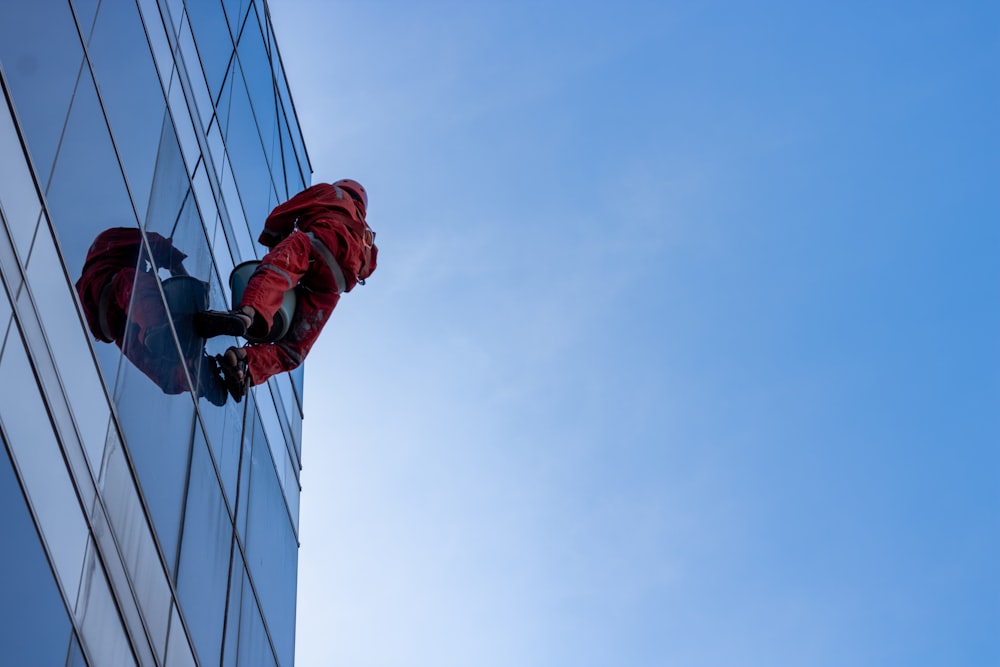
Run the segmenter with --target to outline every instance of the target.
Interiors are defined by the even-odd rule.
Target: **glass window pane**
[[[266,443],[262,439],[254,437],[250,479],[250,496],[246,545],[246,558],[249,571],[254,581],[262,610],[281,664],[293,665],[296,580],[297,576],[297,544]]]
[[[233,401],[228,401],[222,408],[204,409],[201,413],[202,420],[219,473],[222,478],[224,492],[230,506],[236,507],[236,492],[238,469],[241,451],[241,438],[243,434],[243,420],[245,413],[244,404],[238,404]]]
[[[169,641],[169,646],[166,661],[167,667],[196,667],[195,659],[183,627],[179,618],[176,606],[173,606],[172,618]]]
[[[66,667],[88,667],[87,663],[83,655],[82,649],[80,645],[79,640],[75,633],[71,635],[69,654],[66,663]]]
[[[184,12],[183,0],[161,0],[160,4],[163,10],[163,18],[165,23],[169,26],[169,30],[171,34],[175,35]]]
[[[252,107],[252,118],[256,123],[260,140],[264,148],[265,157],[272,165],[276,146],[280,146],[280,139],[277,129],[276,111],[278,104],[277,94],[274,84],[272,69],[255,9],[251,9],[240,39],[237,52]],[[281,165],[275,165],[279,170]]]
[[[147,628],[157,655],[162,656],[166,648],[167,627],[172,600],[172,594],[137,490],[129,468],[116,429],[109,433],[103,467],[98,482],[107,512],[109,521],[145,619]]]
[[[93,503],[90,515],[93,543],[102,555],[98,567],[103,566],[104,575],[109,584],[109,589],[115,597],[117,608],[127,635],[136,642],[132,647],[136,651],[135,660],[142,665],[153,664],[156,660],[153,649],[146,637],[146,627],[143,621],[143,615],[133,591],[129,575],[125,568],[125,563],[121,558],[117,557],[120,553],[114,538],[114,532],[109,523],[107,515],[98,503]],[[164,628],[164,637],[160,640],[161,646],[166,633]]]
[[[235,66],[226,84],[227,93],[232,94],[227,107],[220,102],[220,121],[224,132],[226,145],[239,193],[239,198],[246,216],[254,230],[263,225],[263,221],[277,202],[277,197],[271,178],[259,129],[255,121],[242,71],[239,66]],[[227,198],[231,216],[236,201]]]
[[[81,588],[81,596],[77,605],[75,614],[81,629],[81,639],[92,664],[113,667],[128,667],[136,664],[133,654],[104,572],[97,557],[93,542],[88,549],[88,555]]]
[[[251,391],[245,400],[246,406],[246,428],[242,445],[243,449],[242,462],[240,469],[239,496],[236,506],[236,531],[245,546],[247,538],[248,514],[248,500],[251,487],[250,483],[252,471],[256,469],[259,464],[254,463],[255,457],[259,457],[260,452],[267,453],[267,443],[256,407],[255,392]],[[258,446],[254,446],[254,442],[259,442]]]
[[[302,364],[288,374],[293,386],[295,390],[300,412],[302,409],[302,400],[304,388],[304,374],[306,365]],[[298,452],[301,458],[301,448],[299,448]]]
[[[39,391],[38,384],[29,364],[26,350],[16,329],[12,329],[6,340],[0,360],[0,376],[5,380],[0,385],[0,420],[8,446],[33,509],[66,596],[71,600],[76,598],[89,532],[84,520],[84,515]]]
[[[132,2],[103,2],[100,7],[88,51],[104,107],[125,171],[137,209],[144,210],[149,194],[149,188],[166,104],[136,4]]]
[[[194,409],[189,395],[172,396],[164,395],[158,386],[132,364],[127,362],[123,367],[115,398],[124,437],[168,565],[173,570],[176,555],[192,434]]]
[[[279,465],[277,470],[279,486],[283,489],[286,482],[284,476],[285,470],[281,462],[287,456],[285,439],[280,425],[269,384],[256,389],[257,404],[261,419],[273,458]]]
[[[0,156],[4,156],[0,160],[0,209],[13,238],[17,252],[23,258],[27,256],[29,248],[41,211],[41,205],[30,170],[27,159],[20,143],[20,139],[7,105],[0,101]]]
[[[183,153],[188,170],[193,171],[200,157],[200,149],[187,100],[184,95],[184,90],[180,83],[181,74],[175,69],[169,87],[169,95],[170,117],[166,122],[173,122]]]
[[[69,3],[64,0],[38,0],[31,2],[0,2],[0,61],[15,104],[36,169],[44,183],[51,170],[57,147],[83,59],[83,53]]]
[[[0,644],[5,664],[25,665],[38,664],[55,665],[63,663],[72,629],[65,606],[20,487],[5,450],[0,449],[0,527],[4,547],[0,551],[0,604]]]
[[[262,255],[264,249],[255,242],[256,236],[252,237],[244,212],[243,204],[234,179],[231,164],[228,157],[223,164],[223,172],[221,180],[221,184],[225,206],[225,212],[229,220],[229,229],[236,241],[238,258],[242,261],[248,259],[259,258],[258,254]],[[263,228],[263,217],[260,224]],[[255,198],[260,202],[260,197]]]
[[[101,231],[113,226],[134,227],[137,223],[134,213],[89,72],[84,70],[73,104],[47,196],[48,205],[70,275],[79,276],[90,245]]]
[[[204,664],[218,664],[220,657],[231,549],[233,545],[232,524],[207,447],[199,431],[194,447],[177,578],[178,597],[200,662]]]
[[[256,603],[249,581],[245,580],[242,595],[242,609],[240,615],[239,646],[237,664],[242,665],[257,665],[261,667],[276,666],[277,664],[261,619],[261,613]],[[292,662],[281,664],[291,667]]]
[[[156,0],[139,0],[138,3],[146,29],[146,34],[148,38],[161,81],[169,81],[174,68],[174,61],[164,28],[162,17]]]
[[[152,187],[145,218],[145,228],[149,231],[154,231],[167,238],[173,238],[173,231],[185,202],[190,196],[190,184],[173,125],[169,117],[163,119],[156,159],[155,169],[152,175]]]
[[[73,6],[77,21],[80,27],[80,31],[86,41],[91,33],[98,8],[99,0],[71,0],[72,7]]]
[[[213,98],[217,97],[223,81],[233,53],[233,44],[222,6],[218,1],[195,0],[187,2],[187,11],[207,82]],[[198,63],[188,63],[188,67],[194,68]]]
[[[69,399],[75,423],[93,471],[99,470],[110,414],[110,409],[86,341],[85,329],[78,319],[72,315],[76,311],[70,286],[67,282],[47,224],[40,232],[27,267],[27,276],[34,302],[40,318],[64,388]]]
[[[202,132],[208,127],[215,111],[214,98],[208,87],[203,70],[200,65],[197,49],[190,23],[186,15],[178,36],[179,48],[187,68],[187,82],[195,101],[196,112],[194,125]]]
[[[241,30],[246,17],[247,12],[252,3],[251,0],[223,0],[223,3],[230,28],[233,36],[238,36]]]
[[[165,123],[155,171],[152,191],[146,221],[146,229],[171,240],[172,245],[186,255],[183,260],[184,273],[205,282],[209,281],[213,273],[212,257],[199,210],[169,119]]]
[[[3,341],[11,321],[12,309],[6,293],[2,288],[2,283],[0,283],[0,350],[3,346]]]

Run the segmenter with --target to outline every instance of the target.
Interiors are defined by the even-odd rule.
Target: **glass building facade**
[[[229,308],[229,276],[235,265],[263,254],[255,239],[270,209],[310,184],[311,171],[264,0],[0,0],[0,440],[0,663],[12,665],[290,665],[294,662],[302,387],[302,370],[273,378],[237,404],[209,382],[210,358],[238,340],[195,338],[189,316],[198,307]],[[117,262],[97,289],[96,310],[78,286],[92,261]],[[115,255],[102,249],[108,234],[131,240],[127,252]],[[127,306],[116,326],[108,305],[124,293]]]

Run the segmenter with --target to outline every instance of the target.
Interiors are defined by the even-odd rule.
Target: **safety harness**
[[[338,293],[342,293],[346,291],[346,280],[345,275],[342,269],[327,246],[310,231],[304,232],[310,240],[311,245],[316,252],[322,257],[329,268],[334,278]]]

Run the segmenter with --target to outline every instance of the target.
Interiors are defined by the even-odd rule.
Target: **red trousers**
[[[246,346],[248,366],[253,385],[260,385],[273,375],[295,369],[302,363],[340,299],[333,274],[323,258],[314,248],[310,236],[296,229],[263,257],[258,268],[248,281],[240,305],[253,307],[259,319],[270,329],[275,313],[280,309],[286,290],[297,289],[297,305],[287,334],[279,341],[272,343],[250,344]],[[316,236],[322,239],[323,230],[315,229]]]

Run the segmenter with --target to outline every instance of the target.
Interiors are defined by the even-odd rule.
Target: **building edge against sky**
[[[270,209],[310,183],[311,170],[264,0],[144,0],[101,3],[83,0],[41,0],[29,3],[0,2],[0,436],[0,501],[4,544],[0,557],[0,648],[7,664],[124,665],[293,665],[294,651],[303,370],[273,378],[242,402],[223,401],[208,381],[208,360],[236,339],[197,340],[189,331],[191,309],[229,303],[228,275],[236,264],[262,255],[255,237]],[[76,288],[94,240],[111,234],[134,239],[114,277],[130,289],[119,342],[97,341],[87,320],[108,326],[110,314],[89,310]]]

